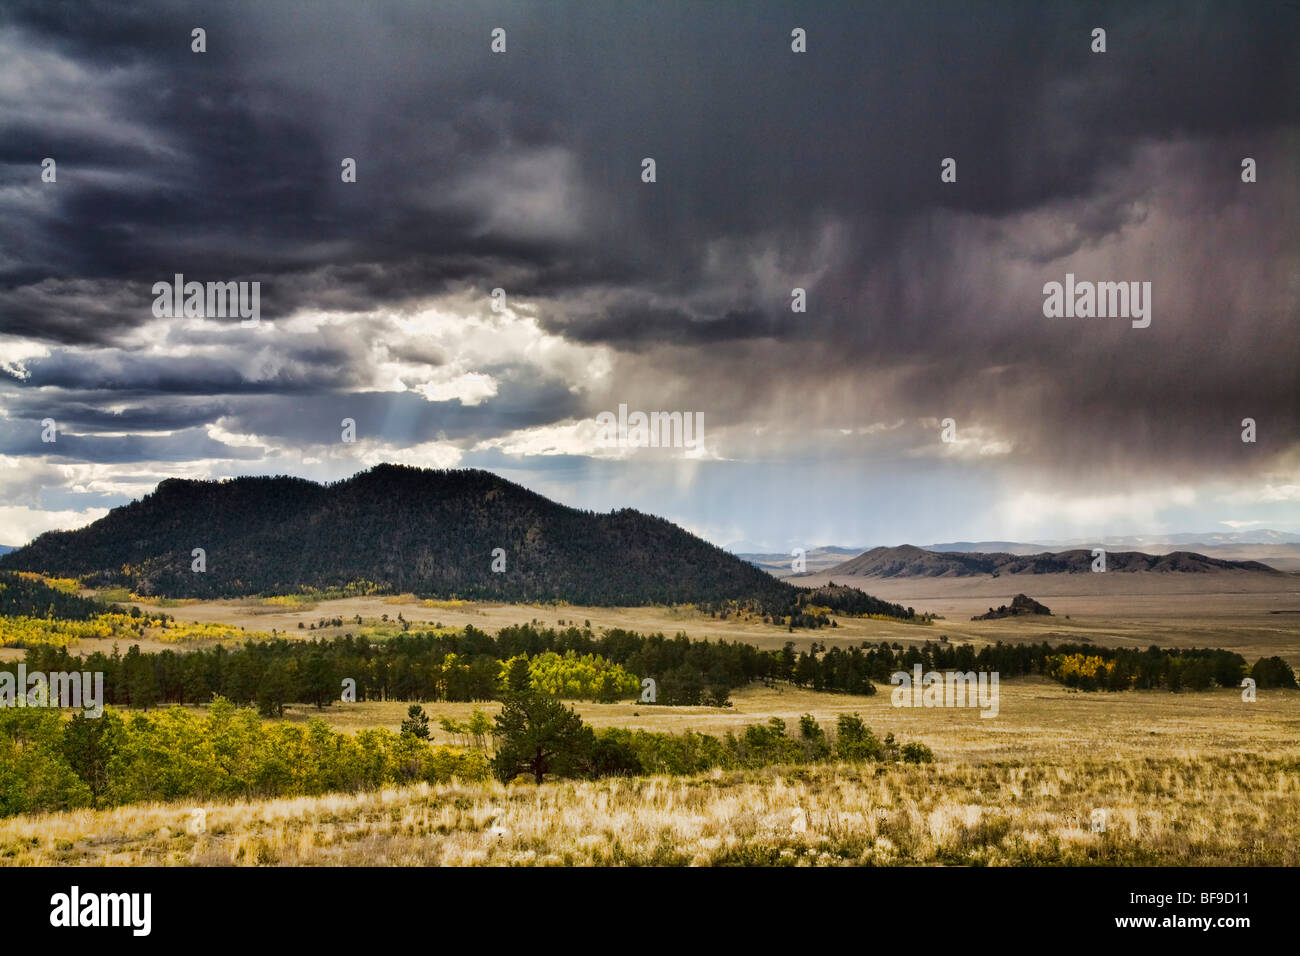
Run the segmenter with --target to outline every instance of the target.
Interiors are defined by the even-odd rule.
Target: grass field
[[[1080,693],[1040,677],[1001,681],[998,717],[983,720],[978,709],[895,709],[887,684],[871,697],[832,695],[782,685],[739,689],[730,708],[574,703],[590,725],[722,734],[779,716],[793,729],[804,712],[830,727],[841,713],[858,713],[876,733],[928,744],[935,764],[829,764],[690,776],[550,782],[540,785],[461,784],[205,806],[205,831],[188,833],[194,803],[22,816],[0,820],[0,862],[10,864],[310,864],[669,864],[1032,865],[1039,864],[1300,865],[1300,691],[1261,690],[1255,703],[1242,702],[1240,691]],[[969,617],[1010,599],[1025,583],[912,580],[870,590],[944,617],[930,626],[841,618],[839,628],[793,632],[755,620],[720,620],[683,608],[598,608],[423,602],[406,595],[316,602],[190,601],[168,609],[180,621],[212,622],[296,638],[365,630],[391,631],[398,612],[416,625],[474,626],[490,632],[515,623],[607,627],[751,642],[761,647],[939,640],[982,645],[998,641],[1090,641],[1104,646],[1222,647],[1251,661],[1276,654],[1300,669],[1300,593],[1289,576],[1272,587],[1190,593],[1178,584],[1118,575],[1041,583],[1053,617],[974,622]],[[391,701],[288,707],[285,720],[323,719],[337,729],[398,728],[409,704]],[[475,708],[494,714],[499,703],[426,703],[435,743],[458,743],[437,728],[441,715],[464,721]],[[297,628],[321,619],[344,618],[344,627]],[[1093,811],[1105,811],[1105,832],[1092,831]],[[88,653],[99,643],[85,639],[70,650]]]
[[[1255,704],[1241,702],[1239,692],[1082,694],[1042,680],[1003,681],[999,717],[981,720],[976,710],[893,708],[887,691],[871,697],[834,696],[789,688],[752,688],[738,693],[732,709],[576,704],[591,724],[720,733],[776,715],[793,725],[800,713],[811,712],[827,725],[840,712],[857,711],[877,733],[924,741],[936,751],[932,765],[841,764],[705,774],[697,777],[546,783],[539,786],[455,785],[205,806],[206,832],[188,833],[193,803],[23,816],[0,820],[0,862],[11,864],[369,864],[982,864],[1295,865],[1300,863],[1300,691],[1261,691]],[[324,718],[339,727],[395,726],[406,706],[395,702],[327,707]],[[466,716],[474,704],[427,704],[430,714]],[[1106,811],[1106,831],[1092,832],[1093,810]]]
[[[1161,691],[1080,693],[1040,677],[1001,681],[999,716],[983,719],[975,708],[893,708],[888,684],[875,695],[866,697],[823,693],[782,684],[770,689],[757,684],[733,693],[733,707],[668,707],[626,703],[572,702],[584,721],[598,728],[613,726],[659,731],[723,734],[777,716],[794,728],[801,714],[810,713],[824,725],[833,724],[840,713],[857,713],[881,736],[886,733],[928,744],[939,758],[977,762],[1067,756],[1082,748],[1094,754],[1133,756],[1174,750],[1227,755],[1245,749],[1300,758],[1300,691],[1260,690],[1256,703],[1243,703],[1239,691],[1225,690],[1177,694]],[[322,709],[301,705],[286,707],[286,720],[321,718],[337,729],[355,730],[370,726],[398,730],[410,703],[398,701],[333,704]],[[456,742],[437,729],[437,718],[446,715],[463,722],[475,708],[492,716],[501,705],[491,702],[421,704],[431,717],[434,742],[451,745]]]
[[[1100,758],[1077,754],[1057,762],[875,766],[863,764],[708,774],[689,778],[649,778],[549,783],[539,786],[456,785],[207,806],[204,833],[190,833],[191,805],[149,805],[8,819],[0,823],[0,861],[21,865],[280,865],[853,864],[1035,865],[1040,864],[1174,865],[1297,865],[1300,861],[1300,790],[1295,761],[1253,754]],[[1104,832],[1093,832],[1093,812],[1104,812]]]

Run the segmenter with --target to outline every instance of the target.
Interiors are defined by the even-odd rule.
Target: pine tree
[[[417,704],[413,704],[408,707],[408,718],[401,723],[401,734],[410,735],[423,740],[428,740],[430,735],[429,726],[429,718],[422,707]]]
[[[121,744],[123,736],[123,722],[118,715],[109,710],[96,719],[77,712],[65,725],[61,743],[63,755],[72,769],[90,790],[91,807],[98,807],[108,785],[110,760]]]
[[[542,783],[547,773],[571,768],[580,763],[594,736],[573,709],[550,695],[539,693],[532,688],[527,658],[512,659],[507,668],[503,708],[495,718],[497,749],[493,762],[494,773],[504,783],[521,773],[532,773],[537,783]]]

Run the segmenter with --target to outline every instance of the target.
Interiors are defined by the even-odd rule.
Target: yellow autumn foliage
[[[1108,677],[1115,666],[1115,662],[1107,662],[1099,656],[1078,653],[1069,655],[1056,655],[1049,660],[1049,675],[1058,680],[1066,681],[1072,676],[1102,680]]]

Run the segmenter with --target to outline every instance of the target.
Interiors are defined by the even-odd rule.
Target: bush
[[[487,780],[490,771],[485,754],[435,747],[413,735],[368,728],[353,735],[335,731],[320,719],[305,724],[263,723],[254,711],[217,698],[205,718],[177,708],[123,718],[109,709],[97,720],[76,716],[64,722],[56,711],[0,709],[0,815],[158,800],[279,797],[368,789],[419,782],[444,783],[455,777],[469,781]]]
[[[1297,682],[1296,677],[1292,669],[1282,658],[1276,656],[1265,659],[1261,658],[1251,670],[1251,676],[1255,681],[1258,688],[1297,688]]]
[[[824,731],[811,714],[805,714],[800,716],[800,738],[804,748],[806,759],[815,761],[825,759],[830,756],[832,751]]]
[[[927,746],[919,742],[909,742],[901,747],[901,758],[904,763],[934,763],[934,755],[932,750]]]
[[[588,771],[591,776],[597,777],[620,776],[636,776],[643,773],[643,767],[635,749],[627,740],[608,734],[603,734],[596,737],[591,746],[588,761]]]
[[[746,728],[734,748],[742,767],[759,767],[780,763],[798,763],[804,759],[804,752],[800,744],[786,736],[784,720],[774,717],[769,719],[766,725],[751,725]]]
[[[862,721],[858,714],[841,714],[837,721],[836,753],[839,758],[847,761],[880,760],[884,758],[884,748],[872,732]]]

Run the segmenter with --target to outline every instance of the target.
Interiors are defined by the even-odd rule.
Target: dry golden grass
[[[773,688],[757,685],[735,692],[730,708],[649,706],[635,703],[606,704],[571,702],[590,725],[674,732],[689,730],[720,735],[780,716],[794,733],[800,714],[811,713],[824,726],[831,727],[841,713],[857,713],[881,736],[890,731],[903,740],[921,740],[941,759],[972,761],[1049,759],[1070,756],[1083,749],[1095,755],[1138,756],[1184,750],[1225,755],[1245,750],[1300,758],[1300,691],[1262,690],[1254,704],[1243,703],[1238,689],[1176,694],[1165,692],[1082,693],[1040,677],[1001,681],[999,716],[985,720],[976,709],[949,708],[929,709],[893,708],[888,684],[871,697],[820,693],[783,684]],[[373,726],[398,731],[410,702],[387,701],[346,704],[337,702],[322,710],[298,704],[287,709],[286,718],[297,721],[319,716],[336,729],[355,730]],[[496,702],[462,703],[422,703],[430,717],[434,742],[454,745],[457,741],[438,730],[437,718],[445,715],[462,722],[477,708],[492,716],[501,706]]]
[[[729,709],[578,703],[578,710],[591,725],[721,734],[779,715],[793,731],[802,712],[829,727],[840,713],[857,712],[878,733],[929,744],[938,759],[934,765],[824,765],[674,778],[547,783],[542,786],[457,785],[208,806],[206,833],[186,833],[192,803],[0,819],[0,862],[13,864],[168,865],[347,864],[561,865],[566,864],[1043,864],[1300,865],[1300,691],[1260,691],[1256,703],[1242,703],[1239,692],[1083,694],[1039,678],[1002,681],[999,717],[981,720],[977,709],[894,709],[887,685],[872,698],[822,694],[786,687],[740,690]],[[1290,578],[1274,593],[1179,594],[1149,582],[1150,594],[1119,593],[1141,581],[1101,582],[1079,575],[1091,592],[1063,593],[1049,601],[1056,618],[971,622],[968,617],[1024,588],[1018,581],[997,597],[967,583],[902,582],[887,598],[950,616],[930,627],[841,618],[841,628],[791,633],[757,621],[715,620],[686,609],[542,607],[441,602],[433,607],[405,598],[352,598],[302,609],[233,602],[203,602],[178,609],[177,617],[322,637],[347,628],[297,632],[297,620],[397,617],[493,631],[516,622],[571,623],[752,642],[764,646],[936,640],[943,633],[955,642],[1090,640],[1108,646],[1224,647],[1253,660],[1277,654],[1300,667],[1299,604]],[[408,703],[392,701],[289,709],[291,721],[318,715],[337,728],[399,727]],[[463,720],[477,707],[493,714],[498,704],[427,703],[437,743],[454,743],[436,728],[440,715]],[[1107,833],[1090,832],[1092,810],[1108,810]],[[935,588],[908,600],[903,588]]]
[[[1236,756],[1099,759],[1085,756],[1048,764],[841,765],[708,774],[695,777],[548,783],[542,786],[456,785],[209,806],[203,834],[188,833],[189,806],[146,805],[96,813],[87,811],[8,820],[0,824],[0,860],[17,865],[878,865],[906,864],[987,865],[1300,865],[1300,786],[1294,761],[1240,754]],[[1105,833],[1093,833],[1089,822],[1096,808],[1107,812]]]
[[[504,787],[494,784],[427,786],[371,793],[208,805],[206,833],[187,834],[192,802],[0,819],[0,862],[22,865],[244,865],[881,864],[1039,864],[1300,865],[1300,691],[1260,691],[1257,703],[1242,703],[1239,692],[1081,694],[1041,680],[1002,682],[1000,716],[982,720],[975,709],[894,709],[886,692],[865,699],[755,687],[737,695],[735,710],[577,704],[591,724],[720,732],[781,715],[793,729],[799,713],[811,712],[828,726],[840,712],[857,711],[878,732],[928,743],[937,753],[934,765],[822,765],[700,775]],[[396,723],[405,705],[393,703],[331,708],[327,713],[340,726]],[[425,705],[434,714],[468,715],[474,704]],[[1090,832],[1093,809],[1109,814],[1105,834]]]

